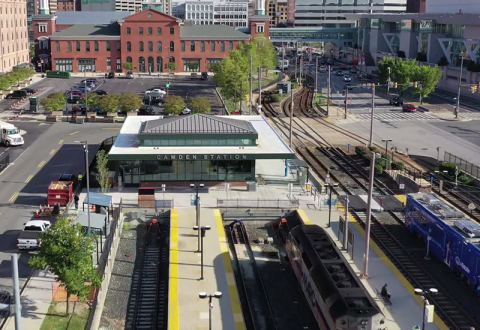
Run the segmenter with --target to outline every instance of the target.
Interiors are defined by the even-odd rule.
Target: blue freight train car
[[[453,271],[458,273],[480,297],[480,225],[467,217],[461,212],[457,210],[442,200],[437,195],[430,193],[416,193],[407,195],[407,201],[405,215],[406,224],[410,232],[421,238],[427,243],[430,235],[429,251],[438,259],[442,261]]]

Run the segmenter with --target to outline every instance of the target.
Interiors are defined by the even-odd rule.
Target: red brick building
[[[109,24],[83,24],[60,26],[55,24],[54,18],[41,20],[34,19],[35,40],[49,39],[51,70],[75,72],[89,71],[102,72],[123,72],[122,63],[131,62],[135,72],[150,72],[155,73],[168,71],[167,62],[175,62],[177,72],[188,71],[196,72],[207,71],[209,63],[216,63],[229,54],[229,50],[234,49],[239,42],[245,42],[251,39],[257,33],[263,33],[268,37],[269,29],[268,16],[253,16],[250,21],[251,34],[246,34],[228,26],[220,25],[184,25],[176,18],[154,10],[149,9],[115,21]],[[52,35],[37,27],[42,24],[46,25],[45,31],[56,31]]]

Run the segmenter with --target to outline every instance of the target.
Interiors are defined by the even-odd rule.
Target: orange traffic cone
[[[95,208],[95,205],[92,205],[92,210],[96,209]]]
[[[47,211],[50,212],[50,205],[48,203],[47,207]]]
[[[39,216],[39,210],[37,209],[35,216],[35,218],[38,218]]]

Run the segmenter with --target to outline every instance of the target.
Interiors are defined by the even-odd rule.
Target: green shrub
[[[279,102],[280,100],[280,96],[277,94],[272,94],[271,97],[271,102]]]
[[[467,185],[473,185],[473,181],[475,181],[470,176],[462,174],[463,175],[458,176],[458,182],[460,182]]]
[[[373,152],[377,152],[377,148],[374,146],[372,146],[368,148],[369,150]]]
[[[360,156],[365,156],[367,153],[368,149],[365,147],[361,146],[357,146],[356,148],[355,146],[355,153]]]
[[[392,163],[392,169],[397,170],[404,170],[405,168],[405,164],[403,162],[400,161]]]
[[[375,164],[375,166],[374,171],[375,175],[382,175],[384,172],[384,167],[380,164]]]
[[[439,169],[441,172],[446,171],[447,171],[449,176],[454,176],[455,174],[455,170],[459,166],[453,163],[443,162],[445,163],[440,164]]]

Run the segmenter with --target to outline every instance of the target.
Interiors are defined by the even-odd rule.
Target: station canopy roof
[[[96,193],[90,192],[90,204],[87,195],[84,200],[84,204],[98,205],[100,206],[107,207],[111,206],[112,196],[99,193]]]
[[[99,229],[103,229],[105,225],[107,215],[106,214],[96,213],[91,212],[90,215],[90,227],[92,228]],[[87,212],[81,211],[79,211],[75,220],[75,223],[79,223],[84,227],[88,227],[88,216]]]
[[[248,121],[198,114],[193,115],[174,117],[162,119],[151,120],[143,123],[140,130],[140,134],[225,134],[258,134],[252,124]]]

